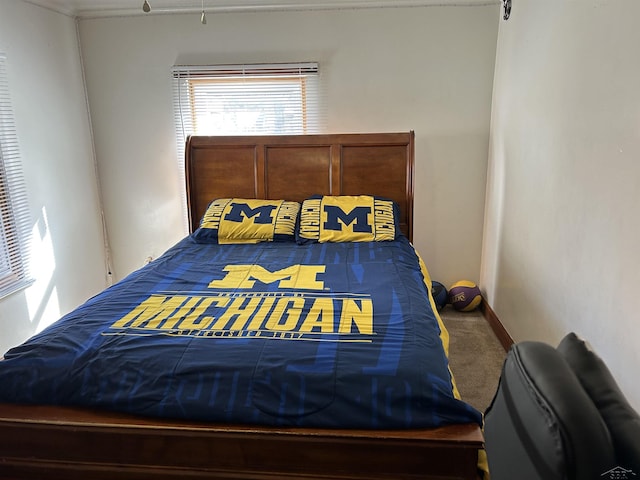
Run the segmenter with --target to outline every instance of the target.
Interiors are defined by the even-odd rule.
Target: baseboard
[[[491,327],[494,333],[503,347],[505,351],[508,351],[514,343],[514,341],[486,300],[483,298],[480,307],[481,312]]]

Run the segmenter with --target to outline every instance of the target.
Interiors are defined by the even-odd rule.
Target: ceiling
[[[210,11],[242,11],[275,10],[324,9],[389,7],[403,7],[436,5],[469,6],[498,4],[501,0],[204,0],[205,10]],[[143,15],[142,6],[143,0],[23,0],[29,3],[39,5],[70,16],[88,17]],[[148,0],[151,6],[151,14],[182,13],[198,11],[202,10],[202,0]]]

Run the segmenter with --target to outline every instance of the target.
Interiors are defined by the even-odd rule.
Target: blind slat
[[[188,77],[195,78],[200,77],[211,78],[220,77],[224,78],[243,77],[257,77],[272,76],[297,75],[309,75],[318,74],[318,63],[281,63],[279,64],[255,64],[233,65],[188,66],[174,66],[172,70],[174,77]]]

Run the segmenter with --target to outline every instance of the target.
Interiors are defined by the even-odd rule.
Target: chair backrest
[[[579,380],[583,388],[595,405],[608,428],[616,456],[617,466],[608,477],[617,478],[623,477],[640,479],[640,416],[629,403],[605,363],[590,346],[587,342],[579,337],[574,333],[570,333],[559,344],[557,350],[567,362]]]
[[[507,355],[496,394],[485,415],[485,443],[492,480],[504,480],[516,478],[523,480],[575,480],[607,478],[600,476],[617,467],[614,449],[608,428],[594,403],[583,388],[578,378],[562,355],[554,348],[542,342],[523,342],[514,345]]]

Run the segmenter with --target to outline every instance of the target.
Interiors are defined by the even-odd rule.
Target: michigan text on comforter
[[[145,335],[157,333],[203,337],[256,337],[281,339],[324,340],[358,342],[369,342],[373,333],[373,304],[369,294],[331,293],[325,290],[324,282],[317,278],[325,269],[325,265],[295,265],[273,272],[258,265],[228,265],[222,270],[227,273],[223,279],[211,281],[208,286],[211,290],[188,295],[177,295],[166,293],[156,293],[151,295],[114,323],[105,334]],[[254,288],[257,281],[263,284],[274,284],[279,289],[294,289],[290,291],[259,291]],[[215,291],[221,289],[229,291]]]

